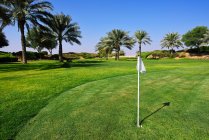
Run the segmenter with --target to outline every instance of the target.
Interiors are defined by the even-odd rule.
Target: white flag
[[[142,60],[139,56],[138,58],[137,63],[137,72],[139,69],[139,63],[141,60],[141,66],[140,69],[141,67],[140,71],[141,73],[145,73],[146,71],[146,69]]]

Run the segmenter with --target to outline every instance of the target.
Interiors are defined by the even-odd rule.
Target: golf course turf
[[[136,128],[137,96],[137,80],[136,61],[121,61],[117,62],[113,61],[85,60],[62,64],[55,61],[35,61],[31,62],[27,65],[23,65],[18,63],[10,64],[1,64],[0,67],[1,84],[0,88],[1,94],[1,139],[15,138],[18,139],[98,139],[196,139],[209,139],[209,93],[209,61],[205,60],[191,60],[183,59],[181,60],[167,59],[162,60],[143,60],[148,73],[141,76],[140,115],[140,120],[149,116],[148,118],[144,120],[141,128]],[[166,106],[156,112],[165,102],[170,102],[170,106]]]

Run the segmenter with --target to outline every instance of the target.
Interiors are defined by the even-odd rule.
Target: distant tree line
[[[78,24],[72,22],[72,18],[68,15],[60,14],[54,15],[50,12],[54,9],[51,3],[47,1],[31,0],[20,0],[22,1],[14,0],[0,0],[0,32],[1,40],[0,47],[8,46],[8,42],[4,36],[3,29],[8,25],[14,25],[16,22],[18,26],[18,30],[21,34],[22,56],[22,63],[27,64],[26,47],[31,47],[35,49],[40,52],[44,48],[48,49],[51,53],[53,48],[55,48],[58,44],[59,48],[59,59],[62,63],[63,59],[62,52],[62,41],[65,41],[71,44],[71,45],[75,43],[80,45],[81,44],[79,40],[81,36],[80,28]],[[28,32],[26,38],[25,32],[26,28]]]
[[[139,46],[139,54],[141,57],[141,46],[144,45],[148,44],[150,45],[152,41],[151,41],[150,37],[147,32],[142,30],[136,31],[135,36],[136,37],[132,37],[128,36],[128,32],[122,31],[124,30],[115,29],[110,32],[104,37],[102,37],[96,46],[96,50],[101,55],[99,56],[104,57],[107,59],[114,51],[115,53],[115,59],[118,60],[119,58],[118,52],[121,50],[121,46],[123,46],[129,49],[132,49],[135,43],[138,42]],[[197,26],[183,35],[182,38],[179,33],[175,32],[169,33],[166,34],[161,41],[162,50],[164,48],[165,48],[169,49],[171,55],[167,54],[167,51],[164,51],[166,56],[172,56],[175,52],[175,48],[185,47],[184,46],[184,45],[190,48],[195,48],[199,51],[196,52],[200,52],[200,47],[203,46],[208,46],[209,44],[209,31],[208,27],[204,26]],[[155,53],[159,54],[159,50]],[[161,52],[160,56],[163,56],[162,52]]]

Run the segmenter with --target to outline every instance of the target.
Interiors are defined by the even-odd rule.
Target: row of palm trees
[[[40,35],[39,42],[36,42],[36,46],[42,47],[41,44],[49,43],[53,44],[52,39],[56,40],[55,41],[54,44],[58,43],[59,47],[59,59],[62,63],[63,59],[62,52],[62,42],[63,40],[70,43],[71,44],[75,43],[77,44],[81,44],[79,40],[80,37],[81,39],[81,34],[79,25],[77,23],[73,23],[71,17],[62,13],[61,14],[53,15],[49,12],[53,10],[53,7],[51,3],[46,1],[34,0],[1,0],[0,3],[0,33],[4,34],[3,33],[3,29],[8,25],[12,25],[17,24],[18,28],[18,32],[19,30],[21,34],[22,56],[22,61],[25,65],[27,62],[26,53],[26,49],[27,43],[30,45],[34,44],[34,39],[30,38],[30,32],[31,28],[36,27],[35,32],[39,34]],[[25,30],[26,28],[29,32],[28,31],[29,37],[29,42],[26,41]]]
[[[140,30],[135,32],[135,38],[130,37],[128,34],[128,32],[122,30],[116,29],[115,29],[110,32],[108,32],[106,36],[101,38],[97,45],[96,46],[96,50],[105,55],[106,59],[108,59],[108,55],[115,51],[115,60],[119,60],[119,53],[121,49],[122,46],[128,48],[128,49],[132,49],[135,43],[138,42],[139,46],[139,54],[141,57],[141,49],[142,45],[150,44],[148,45],[150,45],[152,41],[151,41],[150,37],[146,31],[140,31]]]
[[[148,44],[150,45],[152,41],[150,38],[150,37],[146,31],[140,30],[136,31],[135,33],[135,37],[131,38],[133,37],[128,36],[128,32],[122,31],[124,30],[115,29],[110,32],[104,37],[102,37],[96,46],[96,50],[100,52],[98,53],[105,55],[106,59],[108,59],[109,53],[110,55],[113,51],[117,52],[115,54],[115,60],[119,60],[119,52],[121,48],[121,46],[123,46],[129,49],[132,49],[135,43],[138,42],[139,46],[139,54],[141,57],[141,49],[142,45],[146,45]],[[181,47],[183,48],[183,44],[181,40],[181,36],[180,34],[176,32],[172,32],[165,35],[163,39],[161,41],[161,47],[169,49],[171,54],[173,54],[175,48],[177,48],[177,49]],[[209,31],[207,31],[207,32],[202,39],[205,44],[209,44]]]
[[[115,54],[115,60],[119,60],[119,51],[121,50],[121,46],[123,46],[129,49],[132,49],[135,43],[138,42],[139,48],[139,54],[141,57],[141,49],[142,45],[150,45],[152,41],[150,38],[149,34],[145,31],[141,30],[136,31],[135,33],[135,37],[133,38],[128,35],[128,32],[122,31],[124,30],[115,29],[110,32],[108,32],[106,36],[101,38],[97,45],[96,46],[96,50],[105,55],[106,59],[108,59],[108,55],[112,53],[113,51],[117,52]],[[171,50],[171,54],[176,46],[176,48],[183,47],[180,36],[178,33],[169,33],[165,35],[165,37],[161,40],[161,44],[162,48],[167,48]]]

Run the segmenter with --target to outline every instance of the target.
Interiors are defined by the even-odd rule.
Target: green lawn
[[[165,102],[171,102],[170,107],[165,107],[145,120],[142,128],[136,128],[136,112],[137,82],[136,61],[121,61],[117,62],[113,61],[80,61],[64,65],[54,61],[37,61],[31,62],[27,65],[17,64],[0,64],[0,76],[1,128],[1,139],[15,138],[20,139],[89,139],[189,139],[209,139],[209,93],[209,61],[199,60],[176,60],[168,59],[166,60],[145,60],[145,65],[147,69],[147,73],[141,77],[141,110],[140,114],[142,119],[156,110]]]

